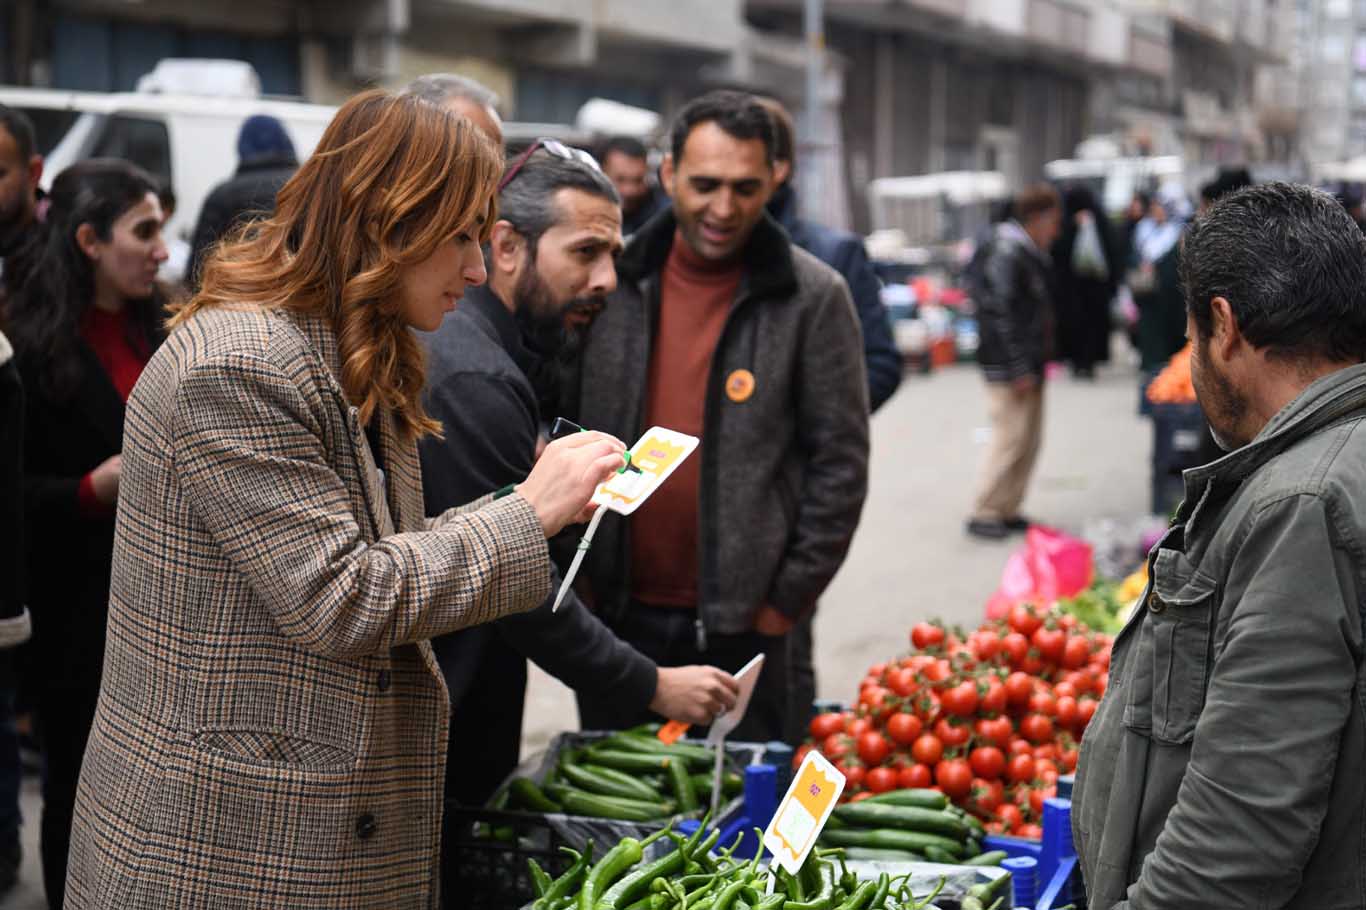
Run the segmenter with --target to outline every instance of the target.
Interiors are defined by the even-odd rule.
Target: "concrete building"
[[[1286,65],[1265,74],[1261,87],[1269,109],[1297,108],[1299,112],[1297,153],[1308,168],[1366,155],[1366,0],[1293,0],[1291,26],[1288,30],[1291,44]]]

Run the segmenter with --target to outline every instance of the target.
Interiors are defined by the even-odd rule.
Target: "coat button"
[[[391,685],[391,672],[387,669],[381,669],[378,674],[377,685],[380,692],[387,692]]]
[[[1166,605],[1159,597],[1155,591],[1149,597],[1148,604],[1149,608],[1152,613],[1160,613],[1164,610]]]
[[[377,823],[373,814],[366,813],[357,817],[355,828],[357,837],[362,840],[368,840],[377,832]]]

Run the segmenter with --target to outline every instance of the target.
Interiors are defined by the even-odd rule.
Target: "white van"
[[[336,109],[332,106],[263,98],[250,86],[255,77],[249,66],[232,61],[166,61],[140,83],[138,92],[102,93],[0,86],[0,103],[22,110],[34,120],[41,150],[45,156],[44,188],[63,168],[86,157],[107,156],[128,159],[171,185],[177,198],[177,209],[167,229],[169,237],[189,240],[203,201],[214,186],[231,176],[237,168],[236,140],[242,121],[255,114],[268,114],[280,119],[291,138],[300,161],[312,152]],[[216,95],[210,81],[190,78],[193,73],[206,71],[204,64],[246,68],[251,78],[234,80]],[[178,92],[164,91],[165,81],[182,89]],[[207,94],[189,94],[186,88]]]

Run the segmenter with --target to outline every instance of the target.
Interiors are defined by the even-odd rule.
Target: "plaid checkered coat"
[[[234,908],[430,908],[435,906],[448,709],[447,692],[427,641],[434,635],[535,607],[547,598],[550,576],[546,538],[530,504],[515,494],[425,519],[416,447],[399,441],[391,420],[383,421],[380,446],[387,477],[376,468],[363,429],[340,387],[336,337],[322,321],[275,312],[216,310],[200,313],[174,332],[148,366],[129,401],[102,692],[80,779],[66,896],[68,910]]]

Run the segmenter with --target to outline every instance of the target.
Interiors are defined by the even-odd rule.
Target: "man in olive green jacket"
[[[1150,588],[1114,646],[1109,688],[1084,740],[1074,796],[1074,832],[1092,910],[1191,908],[1366,908],[1366,713],[1362,647],[1366,602],[1366,303],[1366,239],[1332,197],[1306,187],[1270,184],[1231,194],[1193,224],[1185,240],[1181,265],[1194,347],[1192,378],[1214,434],[1229,455],[1185,474],[1187,496],[1169,532],[1149,557]]]

